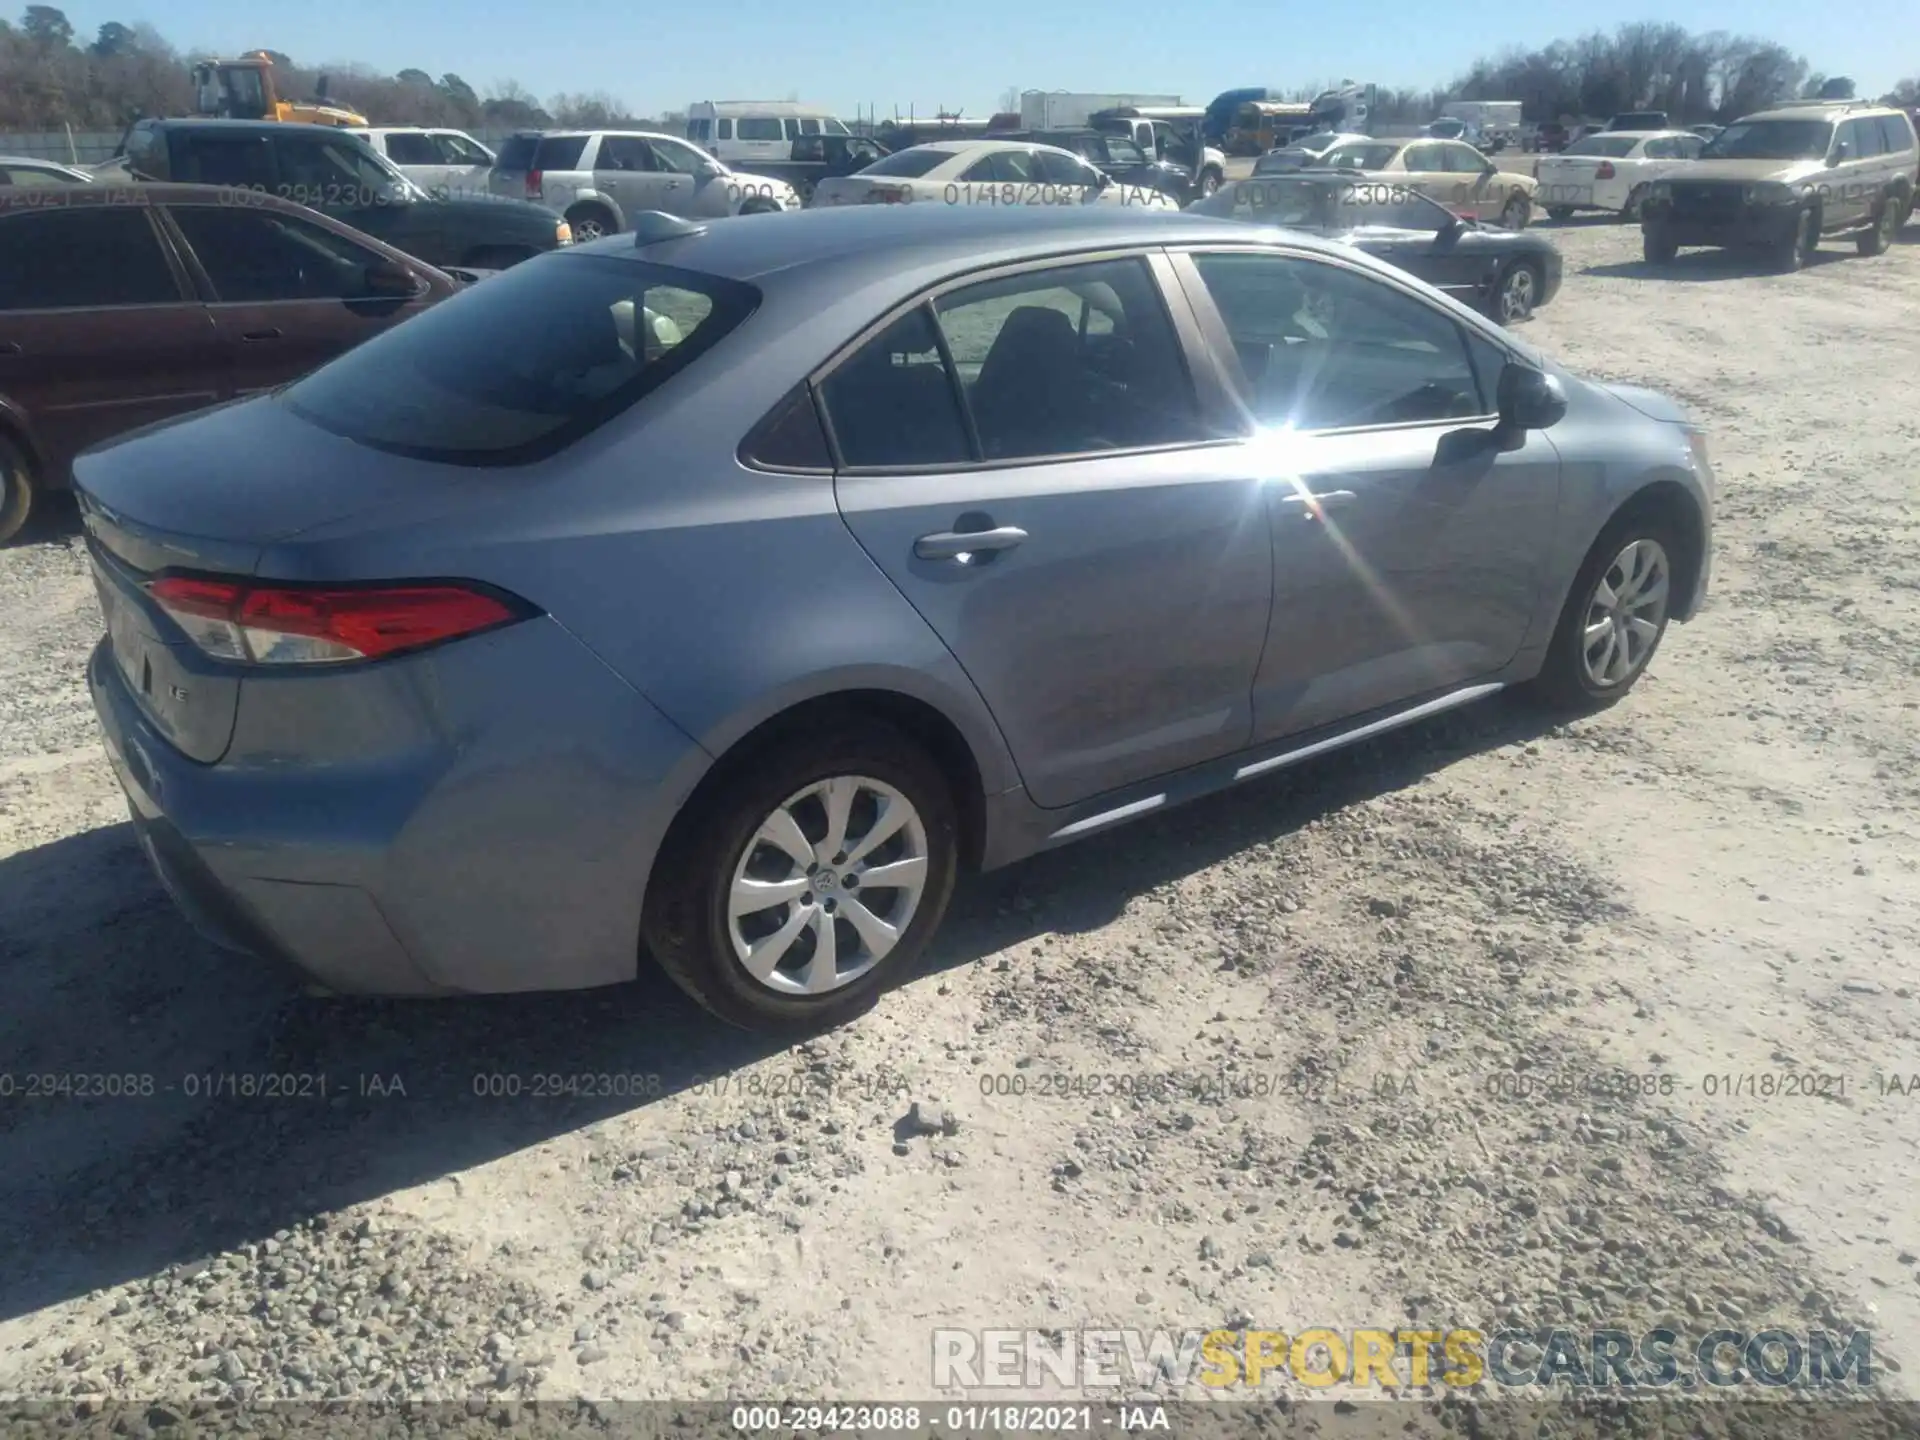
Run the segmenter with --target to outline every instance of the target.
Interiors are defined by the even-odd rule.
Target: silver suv
[[[1651,185],[1641,211],[1645,260],[1665,265],[1681,246],[1752,247],[1768,254],[1777,270],[1794,271],[1806,264],[1822,240],[1848,236],[1862,255],[1882,255],[1913,212],[1920,175],[1920,151],[1912,121],[1899,109],[1863,102],[1828,101],[1784,105],[1738,119],[1708,143],[1696,159],[1673,170]]]
[[[507,138],[488,177],[488,188],[494,195],[536,200],[564,213],[580,242],[629,229],[632,215],[649,210],[698,219],[800,209],[802,201],[792,186],[783,180],[733,170],[699,147],[681,138],[645,131],[573,130],[517,133]]]

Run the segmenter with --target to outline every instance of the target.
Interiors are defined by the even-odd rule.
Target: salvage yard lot
[[[1876,1358],[1920,1349],[1919,1102],[1883,1087],[1920,1069],[1920,502],[1914,477],[1920,224],[1879,260],[1832,244],[1804,274],[1774,277],[1706,253],[1648,275],[1634,228],[1601,221],[1550,227],[1567,255],[1566,287],[1526,335],[1588,375],[1672,392],[1710,428],[1721,491],[1712,599],[1616,711],[1563,725],[1502,699],[965,885],[925,969],[855,1025],[794,1049],[718,1029],[657,976],[617,993],[404,1004],[309,1000],[280,975],[197,941],[150,878],[97,739],[80,672],[100,622],[69,518],[0,555],[0,1201],[0,1394],[297,1395],[491,1391],[648,1397],[781,1393],[848,1399],[928,1398],[933,1326],[1528,1325],[1874,1327]],[[23,1096],[31,1075],[124,1076],[149,1094]],[[911,1101],[947,1106],[954,1133],[911,1134]],[[246,1099],[219,1076],[305,1076]],[[1741,1076],[1828,1075],[1807,1097]]]

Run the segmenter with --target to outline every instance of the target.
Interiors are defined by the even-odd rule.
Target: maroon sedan
[[[0,185],[0,544],[23,526],[37,490],[66,487],[72,457],[89,445],[146,424],[285,383],[460,289],[458,280],[334,220],[277,197],[214,186],[147,184],[27,188]]]

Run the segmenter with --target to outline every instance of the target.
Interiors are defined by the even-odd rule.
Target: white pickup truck
[[[494,152],[461,130],[427,127],[374,127],[352,130],[421,188],[441,199],[488,195],[488,175],[496,160]]]

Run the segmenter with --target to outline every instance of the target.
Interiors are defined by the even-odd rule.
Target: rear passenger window
[[[891,467],[966,463],[972,458],[951,378],[942,357],[939,340],[925,307],[916,307],[868,343],[824,382],[819,391],[842,463],[851,467]]]
[[[742,141],[779,141],[785,138],[780,119],[766,117],[742,117],[736,123],[736,137]]]
[[[577,169],[589,137],[582,135],[541,137],[537,148],[532,169],[540,171],[567,171]]]
[[[1140,259],[1058,267],[967,287],[940,298],[935,308],[986,460],[1026,459],[1195,442],[1206,438],[1177,339],[1150,272]]]
[[[779,403],[748,437],[741,447],[742,457],[755,465],[776,470],[805,471],[831,471],[831,456],[810,387],[804,382]]]
[[[0,209],[0,311],[127,306],[181,302],[180,292],[143,207],[97,207]]]

